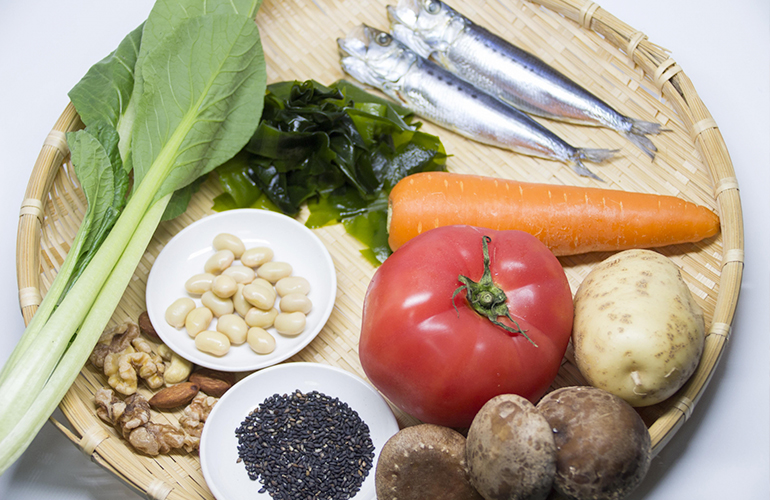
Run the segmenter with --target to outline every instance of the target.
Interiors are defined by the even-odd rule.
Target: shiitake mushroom
[[[554,490],[564,498],[571,500],[619,500],[625,498],[641,483],[649,468],[651,457],[651,442],[648,430],[640,416],[629,404],[619,397],[597,388],[585,386],[559,388],[543,397],[537,405],[537,409],[547,421],[552,431],[557,450]]]
[[[550,494],[556,470],[556,446],[549,424],[530,401],[517,395],[503,394],[493,398],[484,405],[475,417],[468,432],[466,447],[471,483],[486,500],[543,500]]]
[[[387,441],[380,452],[375,472],[375,487],[378,500],[422,500],[431,499],[454,500],[483,500],[469,482],[465,458],[466,454],[466,437],[451,428],[430,424],[420,424],[402,429]]]

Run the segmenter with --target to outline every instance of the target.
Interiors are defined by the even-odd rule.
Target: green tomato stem
[[[475,282],[466,276],[460,274],[457,279],[463,284],[455,290],[452,296],[453,306],[457,309],[454,299],[461,291],[466,291],[466,299],[473,310],[494,324],[513,334],[522,334],[533,346],[537,347],[536,343],[529,338],[526,333],[511,316],[507,303],[507,297],[504,291],[494,283],[491,273],[488,244],[492,239],[485,235],[482,239],[484,272],[479,281]],[[512,328],[497,319],[502,316],[508,318],[516,327]]]

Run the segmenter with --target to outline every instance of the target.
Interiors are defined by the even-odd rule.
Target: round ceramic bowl
[[[313,232],[295,219],[275,212],[256,209],[240,209],[210,215],[191,224],[175,235],[163,249],[153,264],[147,280],[146,296],[147,310],[153,326],[163,342],[179,355],[200,366],[218,370],[234,372],[251,371],[270,366],[285,360],[298,352],[316,337],[326,323],[333,309],[337,286],[335,267],[328,250]],[[226,354],[218,356],[199,350],[184,328],[174,328],[165,319],[166,309],[180,297],[190,297],[197,307],[201,305],[201,297],[189,294],[185,288],[186,281],[195,274],[204,273],[204,264],[214,253],[213,240],[220,232],[238,236],[247,249],[264,246],[273,249],[273,261],[290,263],[293,276],[305,277],[310,284],[309,298],[313,308],[307,313],[305,328],[298,336],[283,336],[272,327],[265,329],[276,339],[276,348],[269,354],[258,354],[246,343],[231,346]],[[216,330],[217,320],[215,316],[207,330]]]
[[[208,487],[218,500],[233,500],[247,498],[270,500],[268,492],[259,493],[262,486],[260,482],[249,478],[244,464],[238,461],[236,430],[248,415],[266,399],[275,394],[289,394],[298,390],[304,393],[315,391],[340,400],[354,410],[368,427],[374,450],[374,457],[372,465],[359,490],[352,498],[356,500],[375,500],[374,472],[379,453],[386,441],[399,431],[397,421],[385,400],[371,385],[357,376],[340,368],[316,363],[291,362],[260,370],[241,380],[225,393],[214,407],[205,424],[200,445],[200,456],[202,471]]]

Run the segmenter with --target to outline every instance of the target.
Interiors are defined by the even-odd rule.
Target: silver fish
[[[431,59],[475,86],[494,95],[527,113],[546,118],[604,127],[618,131],[653,159],[657,149],[647,135],[661,133],[661,125],[627,117],[536,56],[512,44],[478,25],[439,0],[400,0],[397,6],[387,6],[393,36],[423,57]]]
[[[612,156],[616,152],[604,149],[586,149],[573,147],[527,115],[508,104],[478,89],[432,62],[421,57],[386,32],[361,24],[346,37],[337,39],[343,70],[360,82],[379,89],[396,101],[426,119],[474,140],[528,155],[561,161],[571,166],[578,174],[602,180],[583,165],[582,161],[601,162]]]

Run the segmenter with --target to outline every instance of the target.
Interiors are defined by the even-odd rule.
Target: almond
[[[233,373],[223,372],[204,368],[194,372],[189,378],[189,382],[197,384],[201,391],[210,396],[218,398],[222,396],[235,382],[235,377]]]
[[[151,322],[146,310],[139,315],[138,320],[138,325],[142,333],[149,338],[157,341],[161,339],[155,330]]]
[[[199,393],[199,385],[188,381],[167,387],[159,391],[149,400],[149,404],[155,408],[160,409],[169,409],[184,405],[190,402]]]

